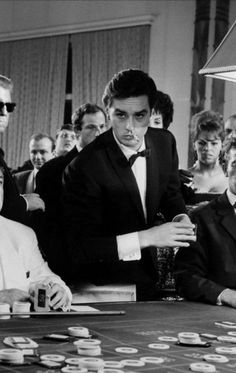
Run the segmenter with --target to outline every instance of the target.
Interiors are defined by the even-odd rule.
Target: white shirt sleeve
[[[30,289],[34,288],[35,284],[41,282],[45,284],[54,283],[61,285],[65,290],[67,294],[70,304],[72,300],[72,295],[70,289],[69,289],[61,278],[52,272],[48,266],[47,262],[44,261],[40,252],[35,234],[33,234],[32,241],[31,251],[28,263],[28,267],[30,274]]]
[[[139,240],[138,236],[138,232],[135,232],[126,234],[118,236],[117,237],[117,241],[118,255],[120,260],[127,261],[140,260],[141,258],[141,252]]]

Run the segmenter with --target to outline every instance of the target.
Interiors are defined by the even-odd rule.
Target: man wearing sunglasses
[[[23,223],[27,223],[27,211],[32,211],[38,209],[44,209],[44,203],[37,194],[34,193],[30,194],[26,197],[20,196],[14,181],[5,162],[0,155],[0,165],[4,170],[5,177],[4,188],[4,192],[5,196],[2,210],[1,214],[7,218],[18,221]],[[13,87],[12,81],[6,77],[0,74],[0,134],[5,132],[9,122],[10,113],[12,113],[16,105],[11,99],[11,95]]]

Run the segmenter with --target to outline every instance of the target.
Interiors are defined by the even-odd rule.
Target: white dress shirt
[[[43,259],[39,250],[36,236],[32,229],[19,223],[0,216],[0,235],[1,239],[0,248],[0,290],[15,288],[28,292],[32,289],[33,290],[35,284],[39,282],[49,283],[50,282],[60,284],[66,291],[70,302],[71,302],[72,296],[70,289],[65,284],[60,277],[54,274],[49,268],[47,264]]]
[[[138,232],[134,232],[118,236],[117,237],[117,241],[118,253],[119,259],[124,261],[139,260],[141,259],[141,253],[139,240],[138,236]],[[144,213],[146,219],[146,185],[147,181],[146,170],[146,157],[141,157],[141,156],[136,159],[131,168],[136,180],[140,195]],[[115,140],[128,161],[131,156],[135,154],[139,151],[145,150],[146,148],[144,138],[143,142],[138,150],[134,150],[127,147],[120,143],[113,132]]]

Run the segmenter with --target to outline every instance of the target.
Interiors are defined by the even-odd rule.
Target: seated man
[[[182,248],[177,252],[176,261],[177,289],[179,293],[189,300],[204,302],[215,304],[220,304],[236,307],[236,223],[235,207],[236,197],[236,141],[228,143],[225,151],[226,165],[226,169],[228,176],[228,189],[220,196],[209,203],[196,209],[192,213],[192,219],[197,225],[197,243],[191,243],[191,247],[187,250]]]
[[[24,223],[28,221],[28,216],[27,211],[33,211],[39,209],[44,210],[44,204],[37,194],[33,193],[29,194],[26,196],[21,196],[18,191],[14,180],[1,154],[0,157],[0,166],[3,167],[5,174],[5,178],[4,189],[8,190],[5,196],[4,201],[1,212],[2,216]],[[0,74],[0,134],[4,133],[9,123],[10,115],[13,111],[16,105],[12,100],[11,95],[12,95],[13,85],[12,81],[8,78]]]
[[[52,309],[69,308],[72,297],[70,290],[61,279],[50,270],[47,264],[41,256],[35,234],[30,228],[16,222],[0,216],[0,234],[1,238],[0,251],[0,302],[8,303],[11,307],[14,301],[23,301],[34,298],[34,288],[36,284],[41,283],[45,285],[50,285],[50,300],[49,304]],[[0,211],[2,207],[4,198],[3,184],[4,186],[4,170],[0,166]]]
[[[193,226],[187,216],[182,214],[178,222],[169,222],[155,227],[158,212],[162,212],[167,221],[173,220],[174,216],[185,212],[185,206],[179,189],[178,160],[174,137],[168,130],[148,128],[151,111],[156,99],[156,87],[153,79],[141,70],[130,69],[122,71],[115,75],[106,86],[103,99],[107,112],[109,122],[112,128],[99,136],[91,143],[84,148],[65,170],[64,177],[64,208],[65,218],[63,227],[67,242],[66,246],[71,263],[69,267],[70,271],[81,278],[83,272],[88,281],[96,284],[121,283],[136,283],[138,300],[156,299],[156,266],[157,260],[156,247],[174,246],[189,246],[188,240],[195,240]]]

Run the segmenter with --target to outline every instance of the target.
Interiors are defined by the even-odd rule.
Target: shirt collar
[[[236,202],[236,195],[232,193],[228,188],[226,192],[230,205],[231,203],[232,207]]]
[[[123,153],[127,159],[128,160],[132,155],[137,153],[138,152],[146,149],[144,137],[142,143],[138,150],[134,150],[126,146],[121,143],[120,143],[115,134],[113,130],[112,131],[113,135],[116,142]]]

